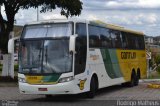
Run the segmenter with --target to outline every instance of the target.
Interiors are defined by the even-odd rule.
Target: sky
[[[74,18],[82,19],[95,20],[99,20],[103,21],[107,23],[119,25],[124,27],[127,28],[135,30],[144,32],[146,35],[151,36],[159,36],[160,34],[160,0],[81,0],[83,3],[83,9],[81,15],[78,17],[71,17]],[[33,9],[28,9],[30,10],[20,10],[16,16],[16,24],[21,25],[23,25],[30,22],[38,20],[37,19],[37,10]],[[40,20],[44,20],[60,18],[63,19],[66,17],[60,15],[60,11],[61,10],[57,9],[52,12],[42,13],[38,16],[40,16]]]

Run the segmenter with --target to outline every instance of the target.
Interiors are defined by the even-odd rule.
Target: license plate
[[[38,88],[38,91],[48,91],[48,89],[46,88]]]

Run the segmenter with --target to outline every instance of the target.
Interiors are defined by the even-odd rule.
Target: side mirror
[[[8,53],[14,53],[14,39],[10,39],[8,42]]]
[[[69,52],[71,52],[75,53],[75,49],[76,39],[77,35],[72,35],[71,37],[70,35],[69,46]]]

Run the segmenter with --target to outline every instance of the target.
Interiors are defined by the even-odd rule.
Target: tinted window
[[[112,30],[108,31],[110,32],[112,45],[113,48],[121,48],[122,47],[121,38],[121,33],[118,31]]]
[[[126,35],[128,43],[129,50],[130,49],[136,49],[136,44],[135,46],[136,41],[135,43],[136,40],[134,35],[130,33],[127,33],[127,37]]]
[[[89,46],[92,47],[100,47],[100,28],[98,27],[89,25]]]
[[[104,48],[107,48],[105,47],[110,48],[111,46],[111,41],[110,37],[109,30],[105,28],[100,28],[100,46]]]
[[[144,40],[144,36],[137,36],[138,40],[136,41],[138,41],[139,49],[144,50],[145,49]]]
[[[122,47],[125,49],[129,48],[128,47],[128,42],[126,36],[128,35],[124,32],[122,32]]]
[[[122,32],[122,45],[124,49],[135,49],[140,50],[145,49],[144,41],[144,37],[141,35],[139,35],[131,33]]]

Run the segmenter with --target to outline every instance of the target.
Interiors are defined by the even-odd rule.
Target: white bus
[[[77,94],[81,93],[86,92],[89,97],[94,97],[96,90],[105,87],[128,82],[127,83],[131,86],[139,85],[138,84],[139,79],[146,77],[146,64],[144,38],[143,33],[130,30],[117,26],[107,24],[95,21],[78,20],[51,20],[53,21],[41,22],[37,22],[25,25],[22,34],[20,38],[19,57],[19,70],[18,75],[20,92],[24,94],[43,94],[47,96],[55,94]]]

